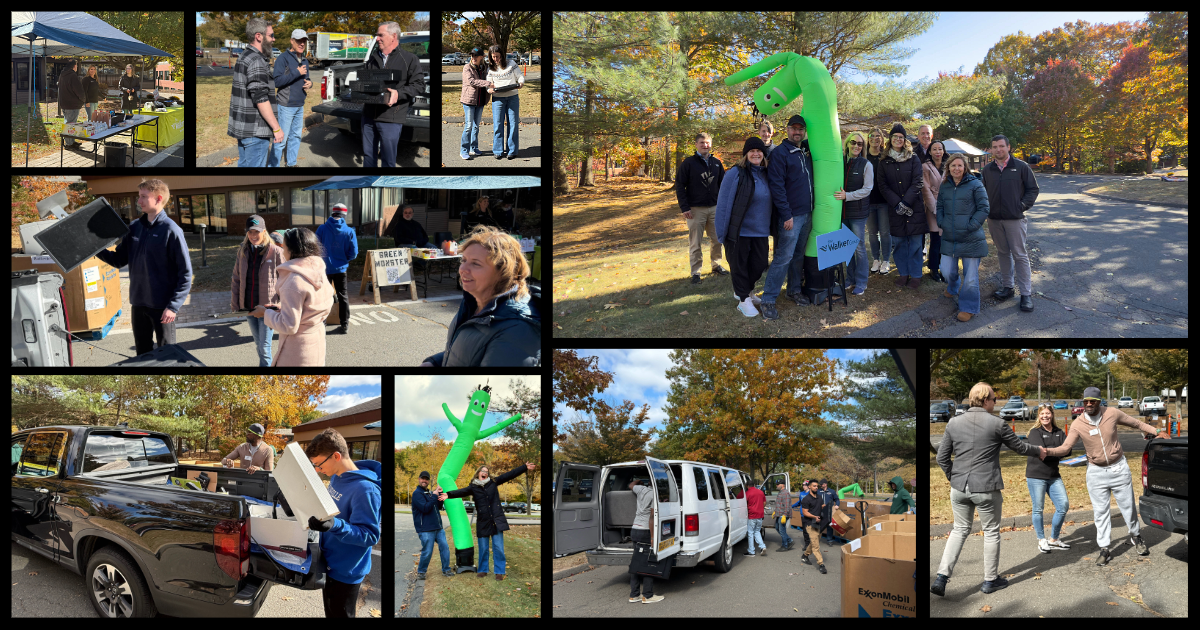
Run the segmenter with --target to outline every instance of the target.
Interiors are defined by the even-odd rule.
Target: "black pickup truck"
[[[1145,526],[1160,528],[1172,533],[1182,533],[1186,544],[1188,531],[1188,436],[1167,439],[1151,438],[1143,454],[1141,469],[1141,482],[1144,490],[1139,502],[1139,510]]]
[[[12,540],[84,577],[84,591],[102,617],[148,617],[160,612],[177,617],[254,617],[275,583],[306,590],[322,589],[327,569],[314,531],[307,548],[313,559],[309,573],[287,569],[265,554],[251,551],[251,512],[243,496],[275,501],[279,488],[270,472],[178,465],[169,435],[125,427],[51,426],[19,431],[11,436],[12,464]],[[214,473],[217,481],[204,491],[170,485],[171,478],[187,478],[189,470]],[[287,512],[280,506],[271,518]]]

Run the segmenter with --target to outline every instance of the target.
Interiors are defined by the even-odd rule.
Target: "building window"
[[[256,211],[258,214],[279,212],[280,208],[280,189],[268,189],[264,190],[256,190]]]
[[[296,226],[313,225],[313,191],[306,191],[299,188],[293,188],[291,191],[291,203],[292,225]]]
[[[233,191],[229,193],[231,202],[230,207],[230,214],[255,214],[255,191]]]

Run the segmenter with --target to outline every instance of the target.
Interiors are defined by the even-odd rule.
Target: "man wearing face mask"
[[[275,457],[274,448],[262,440],[265,433],[263,425],[258,423],[253,423],[247,430],[247,442],[242,443],[222,460],[224,468],[231,468],[234,460],[241,462],[241,468],[252,474],[260,470],[272,471]]]
[[[1150,553],[1141,538],[1130,469],[1125,459],[1121,444],[1117,437],[1117,424],[1122,424],[1165,439],[1169,436],[1111,406],[1101,411],[1101,395],[1098,387],[1089,387],[1084,390],[1084,412],[1071,424],[1067,439],[1061,446],[1046,449],[1047,456],[1061,456],[1067,454],[1076,441],[1082,441],[1088,460],[1086,483],[1093,508],[1098,544],[1100,548],[1096,565],[1106,565],[1112,556],[1109,548],[1111,528],[1110,501],[1114,496],[1130,533],[1130,541],[1139,555],[1145,556]]]

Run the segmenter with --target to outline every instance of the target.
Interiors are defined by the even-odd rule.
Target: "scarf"
[[[471,481],[471,485],[473,485],[481,487],[486,486],[487,482],[491,481],[490,477],[486,480],[477,477]]]
[[[889,148],[888,154],[891,158],[897,162],[901,162],[905,161],[911,157],[911,152],[906,151],[902,153],[898,153],[894,148]]]

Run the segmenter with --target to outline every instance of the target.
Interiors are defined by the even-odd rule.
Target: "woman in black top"
[[[87,67],[87,74],[82,80],[85,96],[85,106],[89,122],[101,97],[101,89],[97,77],[97,73],[96,66],[92,65]]]
[[[1069,504],[1065,486],[1059,474],[1058,467],[1061,457],[1048,456],[1043,460],[1033,457],[1027,458],[1027,484],[1033,504],[1032,517],[1034,529],[1037,535],[1039,552],[1050,553],[1052,548],[1068,549],[1069,545],[1058,539],[1059,535]],[[1050,448],[1060,446],[1066,441],[1066,432],[1058,428],[1054,420],[1052,407],[1049,403],[1038,406],[1038,422],[1026,435],[1028,445]],[[1044,499],[1048,492],[1055,506],[1055,512],[1052,523],[1051,539],[1045,540],[1042,518]]]

